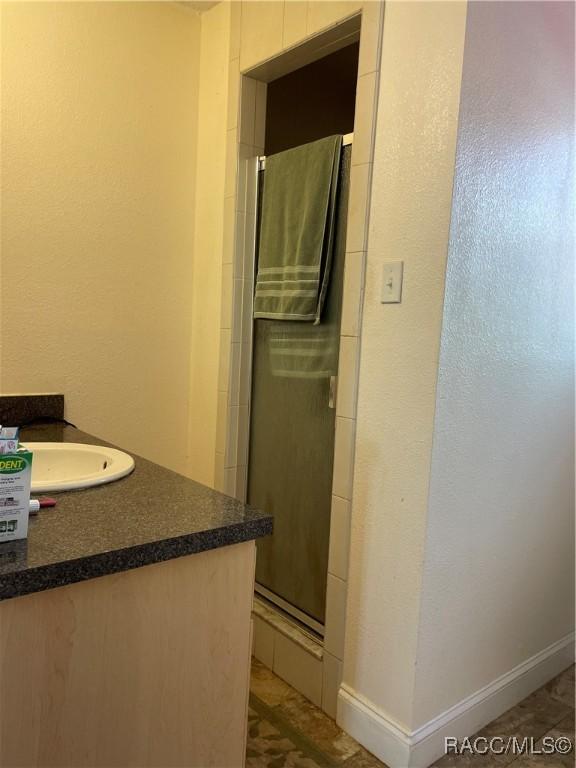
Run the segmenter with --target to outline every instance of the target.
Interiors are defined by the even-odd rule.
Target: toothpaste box
[[[0,455],[0,543],[8,540],[23,539],[27,537],[29,512],[32,463],[32,453],[27,450],[19,450],[14,452]]]
[[[13,453],[18,450],[19,442],[18,436],[19,434],[19,427],[0,427],[0,454]]]

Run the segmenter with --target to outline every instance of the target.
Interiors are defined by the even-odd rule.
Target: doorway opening
[[[269,83],[267,89],[265,143],[265,155],[271,155],[336,134],[348,136],[341,153],[333,260],[327,298],[321,324],[317,326],[291,321],[256,319],[253,326],[247,502],[253,506],[265,509],[274,515],[274,535],[258,541],[256,591],[277,607],[320,637],[324,635],[334,456],[338,360],[343,289],[352,135],[354,124],[359,43],[355,42]],[[277,364],[279,347],[285,350],[289,343],[294,364],[287,368]],[[322,366],[310,366],[310,349],[323,348]]]

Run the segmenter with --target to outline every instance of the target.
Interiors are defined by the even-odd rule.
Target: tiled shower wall
[[[288,2],[232,2],[231,25],[228,93],[227,138],[222,275],[222,300],[215,477],[217,489],[244,500],[247,475],[251,354],[253,270],[254,260],[257,156],[264,153],[266,83],[250,77],[250,71],[265,72],[264,63],[289,52],[290,59],[297,57],[299,44],[316,40],[319,48],[324,44],[323,36],[328,30],[333,40],[342,21],[356,16],[361,21],[359,62],[353,142],[337,396],[335,448],[325,635],[321,661],[284,635],[266,635],[266,662],[334,717],[341,676],[344,638],[359,351],[375,122],[384,6],[382,2]],[[258,617],[254,632],[272,632],[271,627],[259,627]]]

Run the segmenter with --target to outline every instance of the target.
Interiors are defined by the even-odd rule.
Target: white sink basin
[[[122,451],[102,446],[72,443],[26,442],[25,446],[33,452],[32,471],[32,492],[52,492],[85,488],[108,483],[119,479],[129,474],[134,469],[134,459]]]

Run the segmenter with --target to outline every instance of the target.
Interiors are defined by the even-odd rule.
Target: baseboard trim
[[[449,736],[462,738],[473,734],[558,674],[574,662],[574,633],[572,633],[519,665],[415,730],[411,731],[396,721],[344,682],[339,690],[337,722],[341,727],[391,768],[425,768],[444,754],[444,737]]]
[[[390,768],[408,768],[410,759],[410,736],[409,732],[348,685],[342,683],[339,689],[337,707],[337,724],[373,754],[385,763]]]

